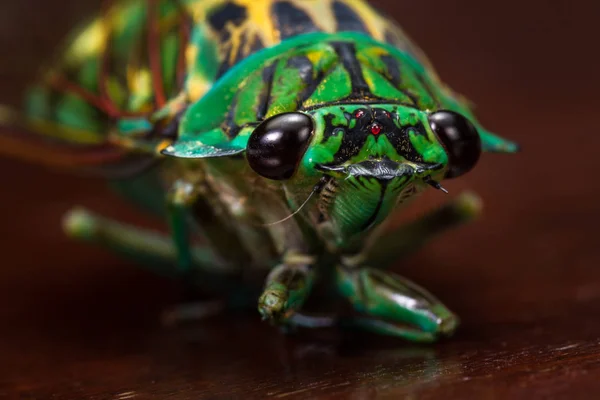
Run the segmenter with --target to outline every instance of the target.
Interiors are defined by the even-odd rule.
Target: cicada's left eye
[[[309,144],[314,131],[314,124],[311,117],[302,113],[292,112],[277,115],[266,120],[257,127],[251,135],[248,142],[246,154],[249,165],[258,174],[266,178],[274,180],[283,180],[290,179],[294,174]]]
[[[469,120],[457,112],[443,110],[435,112],[429,116],[429,122],[432,129],[444,147],[448,156],[449,162],[449,168],[445,178],[453,178],[463,175],[472,169],[478,161],[481,153],[481,140],[477,130]]]

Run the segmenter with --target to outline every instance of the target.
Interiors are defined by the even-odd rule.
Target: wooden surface
[[[285,338],[259,320],[257,314],[229,315],[186,327],[166,328],[159,323],[160,312],[181,299],[177,285],[152,276],[96,248],[68,242],[58,228],[61,215],[73,204],[82,204],[101,212],[137,220],[141,217],[109,195],[99,182],[64,176],[4,160],[0,161],[2,180],[0,238],[0,398],[49,399],[348,398],[475,399],[600,399],[600,253],[598,229],[600,221],[598,170],[600,91],[597,32],[600,7],[594,1],[506,0],[501,2],[420,0],[414,1],[381,0],[377,4],[394,15],[429,54],[445,81],[477,102],[480,119],[491,129],[520,142],[525,150],[518,156],[485,156],[478,169],[466,178],[447,183],[454,196],[466,187],[476,189],[486,201],[485,216],[479,222],[438,239],[421,253],[399,264],[396,270],[431,290],[462,316],[463,325],[455,338],[433,346],[418,346],[374,336],[320,332]],[[17,104],[20,90],[65,31],[100,1],[22,0],[0,4],[0,102]],[[441,199],[439,193],[429,193],[423,201],[435,203]]]

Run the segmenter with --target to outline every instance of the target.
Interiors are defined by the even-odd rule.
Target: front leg
[[[288,254],[284,259],[283,263],[271,271],[267,278],[264,290],[259,299],[258,309],[264,320],[268,320],[276,325],[283,325],[287,323],[292,315],[302,307],[312,288],[314,281],[314,259],[311,257]]]
[[[228,212],[216,193],[202,180],[191,182],[184,180],[177,180],[172,185],[167,196],[167,217],[173,242],[177,252],[177,268],[183,274],[190,273],[192,264],[191,260],[192,236],[197,232],[199,236],[206,240],[219,258],[239,267],[247,260],[248,256],[238,234],[232,227],[231,219],[233,218]]]
[[[346,324],[378,333],[399,337],[416,342],[433,342],[441,337],[451,335],[458,326],[459,319],[438,300],[424,289],[404,278],[397,275],[370,268],[352,268],[344,266],[338,266],[336,270],[336,280],[338,291],[349,300],[357,311],[366,315],[344,321]]]

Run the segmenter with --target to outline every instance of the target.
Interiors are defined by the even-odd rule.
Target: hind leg
[[[475,193],[465,192],[441,207],[428,213],[414,221],[399,227],[395,230],[384,234],[378,238],[366,256],[366,263],[380,269],[386,269],[400,259],[417,251],[434,237],[447,230],[471,221],[480,215],[482,207],[481,200]]]

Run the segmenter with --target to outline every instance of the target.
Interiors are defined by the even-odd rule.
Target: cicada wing
[[[112,177],[127,176],[139,173],[159,160],[159,154],[140,148],[126,146],[122,143],[112,140],[110,135],[100,135],[95,132],[72,128],[44,121],[31,120],[5,108],[0,108],[0,156],[10,157],[47,167],[67,170],[77,173],[91,174]]]
[[[177,1],[109,1],[91,21],[75,31],[51,64],[46,66],[25,97],[23,115],[0,106],[0,155],[11,156],[46,166],[64,168],[77,172],[88,171],[109,175],[134,172],[163,158],[159,152],[170,143],[175,135],[179,110],[170,107],[168,103],[181,92],[187,75],[185,59],[193,21],[186,9]]]

